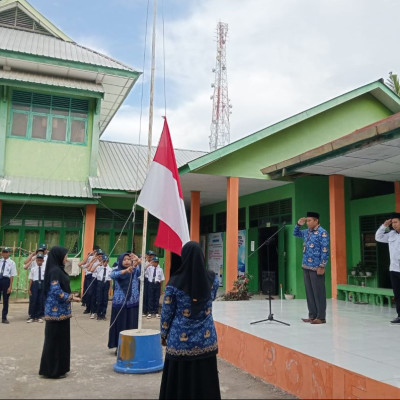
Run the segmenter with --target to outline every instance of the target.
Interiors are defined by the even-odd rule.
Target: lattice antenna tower
[[[210,97],[213,101],[213,105],[210,141],[210,151],[212,151],[229,144],[230,140],[230,120],[229,122],[232,107],[228,95],[227,67],[226,64],[226,45],[228,29],[228,23],[219,22],[217,25],[217,51],[215,68],[211,70],[215,75],[215,79],[211,86],[213,89],[213,95]]]

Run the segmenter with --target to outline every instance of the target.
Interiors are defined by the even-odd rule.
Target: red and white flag
[[[168,126],[165,118],[163,129],[157,150],[137,202],[141,206],[149,211],[149,212],[160,220],[157,235],[154,245],[168,250],[180,255],[181,251],[183,245],[190,240],[184,203],[176,161]]]

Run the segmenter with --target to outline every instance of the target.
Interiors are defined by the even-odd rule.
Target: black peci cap
[[[320,216],[319,213],[315,212],[308,211],[307,213],[307,217],[311,217],[314,218],[319,219]]]

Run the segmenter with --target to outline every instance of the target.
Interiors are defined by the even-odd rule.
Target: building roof
[[[146,178],[147,146],[107,141],[100,141],[99,145],[98,168],[98,176],[89,178],[92,189],[132,191],[140,190]],[[190,150],[175,149],[175,155],[178,168],[199,157],[204,156],[205,152]],[[152,158],[153,158],[157,147],[152,146]]]
[[[262,170],[263,174],[268,174],[272,178],[280,178],[284,176],[303,174],[330,175],[337,174],[355,178],[371,179],[385,181],[398,181],[400,177],[400,112],[357,130],[345,136],[281,162],[267,167]]]
[[[285,129],[289,128],[306,120],[363,95],[370,94],[374,97],[393,113],[400,112],[400,98],[391,90],[380,80],[373,82],[334,98],[288,118],[245,137],[190,162],[181,168],[180,173],[199,171],[204,167],[210,164],[217,162],[227,156],[270,136],[276,134]]]
[[[26,72],[12,71],[0,70],[0,81],[17,82],[31,83],[38,84],[49,86],[55,86],[97,93],[104,94],[104,89],[101,84],[97,84],[93,82],[86,81],[74,79],[69,79],[61,77],[37,74]]]
[[[0,25],[12,26],[22,30],[28,30],[56,37],[71,42],[74,41],[47,19],[38,11],[34,8],[25,0],[0,0]]]
[[[81,198],[93,198],[89,185],[85,182],[77,181],[66,181],[45,179],[29,177],[9,176],[0,177],[0,192],[4,194],[21,194],[64,197]]]
[[[138,73],[132,68],[108,56],[104,55],[73,42],[68,42],[58,38],[37,33],[4,27],[0,27],[0,50],[7,51],[29,55],[40,56],[60,60],[85,64]]]

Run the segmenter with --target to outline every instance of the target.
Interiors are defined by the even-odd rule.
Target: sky
[[[161,132],[166,99],[166,111],[174,148],[209,151],[209,142],[212,108],[211,96],[216,54],[216,28],[219,20],[228,24],[227,61],[228,91],[232,106],[230,139],[231,143],[268,126],[356,88],[382,78],[387,79],[390,72],[400,73],[398,21],[400,2],[395,0],[158,0],[156,31],[156,72],[154,104],[153,145],[157,145]],[[147,144],[148,124],[153,0],[28,0],[37,9],[76,42],[117,59],[143,73],[103,134],[102,139],[122,142]]]

